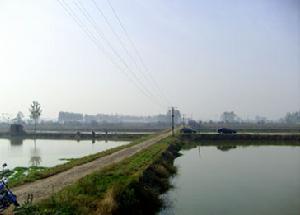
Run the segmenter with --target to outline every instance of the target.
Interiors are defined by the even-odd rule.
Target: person
[[[77,131],[75,137],[77,140],[78,142],[80,139],[81,134],[80,131]]]
[[[92,138],[95,139],[96,138],[96,134],[94,130],[92,130]]]

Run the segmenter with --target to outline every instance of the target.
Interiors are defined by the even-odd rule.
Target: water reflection
[[[36,139],[34,139],[34,148],[30,150],[31,157],[30,158],[30,165],[33,166],[40,166],[40,164],[42,160],[40,155],[41,153],[40,154],[40,150],[41,149],[37,148]]]
[[[225,152],[236,148],[238,147],[235,145],[219,145],[218,147],[217,145],[217,149],[218,149]]]
[[[199,158],[201,158],[201,157],[200,144],[198,147]]]
[[[12,137],[8,140],[10,141],[10,145],[13,147],[15,147],[22,146],[23,142],[24,139],[21,137]]]
[[[64,158],[68,159],[81,157],[92,154],[129,143],[128,141],[95,140],[85,140],[81,139],[78,143],[76,140],[48,139],[32,139],[13,138],[9,139],[0,139],[0,164],[5,162],[9,164],[10,168],[14,168],[18,166],[28,167],[29,166],[42,166],[49,167],[64,163],[67,161],[60,159]]]
[[[199,161],[199,148],[181,151],[183,155],[175,160],[175,165],[180,167],[176,176],[171,179],[174,189],[170,189],[163,197],[167,207],[162,209],[159,215],[182,214],[195,215],[202,214],[206,215],[210,214],[245,215],[259,214],[264,215],[270,214],[275,215],[287,214],[292,215],[299,215],[300,207],[300,147],[284,146],[256,146],[244,148],[222,144],[227,147],[201,146],[201,153],[202,157]],[[229,150],[233,150],[228,153],[223,153]]]
[[[23,152],[22,148],[23,146],[23,141],[24,139],[20,137],[12,137],[14,138],[10,138],[8,141],[10,148],[11,153],[15,156],[13,157],[18,157],[22,156]],[[2,160],[2,161],[7,162],[6,160]]]

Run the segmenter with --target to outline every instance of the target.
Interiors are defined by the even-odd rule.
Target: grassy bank
[[[106,156],[123,149],[140,143],[152,137],[154,135],[144,135],[144,136],[140,138],[135,140],[129,144],[120,146],[115,148],[109,149],[105,151],[83,157],[82,158],[70,159],[70,161],[66,163],[49,168],[39,167],[35,168],[31,167],[27,168],[23,167],[18,167],[8,173],[8,177],[11,175],[15,174],[14,177],[11,177],[9,184],[10,187],[14,187],[17,186],[37,180],[49,177],[72,168],[72,167],[84,164],[95,160],[101,157],[102,157]]]
[[[114,164],[109,167],[83,178],[76,183],[55,194],[49,199],[43,201],[35,205],[26,205],[20,210],[19,214],[153,214],[158,211],[162,204],[159,195],[170,187],[168,177],[177,171],[173,166],[173,161],[178,154],[177,152],[179,149],[176,145],[172,144],[176,139],[170,137],[165,139],[154,145],[119,163]]]

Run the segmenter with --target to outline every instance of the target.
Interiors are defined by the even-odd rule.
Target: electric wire
[[[99,6],[95,0],[91,0],[99,14],[101,15],[108,26],[112,32],[119,42],[122,48],[129,58],[134,64],[138,72],[142,75],[143,79],[147,82],[150,80],[150,82],[155,82],[154,80],[149,79],[149,78],[144,70],[139,65],[136,60],[131,54],[130,52],[125,45],[119,34],[114,30],[114,28],[105,14]],[[161,90],[158,88],[160,87],[155,86],[154,89],[155,89],[157,94],[163,102],[165,102],[167,107],[169,104],[169,103],[161,93]],[[154,83],[154,85],[157,85],[157,83]],[[150,84],[151,86],[151,83]]]
[[[149,70],[144,61],[140,53],[125,27],[125,26],[122,22],[118,14],[113,6],[110,1],[111,0],[107,0],[107,2],[121,28],[125,34],[129,42],[133,48],[141,64],[154,84],[157,88],[160,93],[161,91],[161,93],[163,97],[169,105],[171,104],[164,92],[163,90],[156,81],[149,71]]]
[[[162,106],[159,104],[155,101],[153,101],[153,99],[141,89],[124,69],[119,66],[113,59],[110,55],[111,54],[107,52],[104,47],[99,44],[99,42],[95,36],[85,25],[80,19],[69,5],[63,0],[57,0],[57,1],[64,10],[68,16],[70,16],[73,20],[80,28],[83,32],[88,38],[88,39],[92,41],[92,42],[97,48],[100,51],[110,60],[113,65],[117,67],[119,71],[123,73],[135,86],[142,94],[150,99],[152,103],[154,103],[155,105]]]
[[[108,46],[126,68],[129,73],[131,73],[131,74],[136,82],[140,87],[140,90],[144,91],[144,94],[148,94],[148,95],[153,101],[158,103],[160,105],[161,105],[159,101],[158,100],[156,101],[156,97],[152,94],[150,90],[145,86],[144,85],[135,73],[133,72],[124,59],[113,46],[110,42],[105,36],[101,29],[99,27],[96,22],[86,9],[80,2],[78,4],[75,0],[75,5],[85,18],[94,28],[99,36]]]

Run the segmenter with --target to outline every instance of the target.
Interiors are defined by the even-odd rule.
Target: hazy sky
[[[33,99],[41,103],[44,117],[55,118],[60,110],[89,113],[118,113],[140,115],[163,113],[172,105],[178,107],[181,111],[198,119],[217,119],[224,110],[232,110],[244,118],[260,115],[270,118],[279,118],[289,111],[300,110],[300,0],[294,0],[184,0],[110,0],[141,56],[148,70],[144,70],[135,52],[109,6],[107,0],[96,0],[100,10],[96,8],[92,0],[65,0],[66,8],[70,7],[79,21],[79,26],[57,0],[0,0],[0,113],[9,113],[15,115],[20,109],[28,116],[28,107]],[[111,27],[108,26],[99,10],[103,12]],[[159,90],[154,83],[149,76],[156,80]],[[112,32],[112,27],[122,41]],[[133,82],[135,76],[140,82]],[[141,81],[143,87],[136,87]],[[164,99],[163,94],[168,98],[169,102]],[[88,38],[85,32],[90,33]]]

